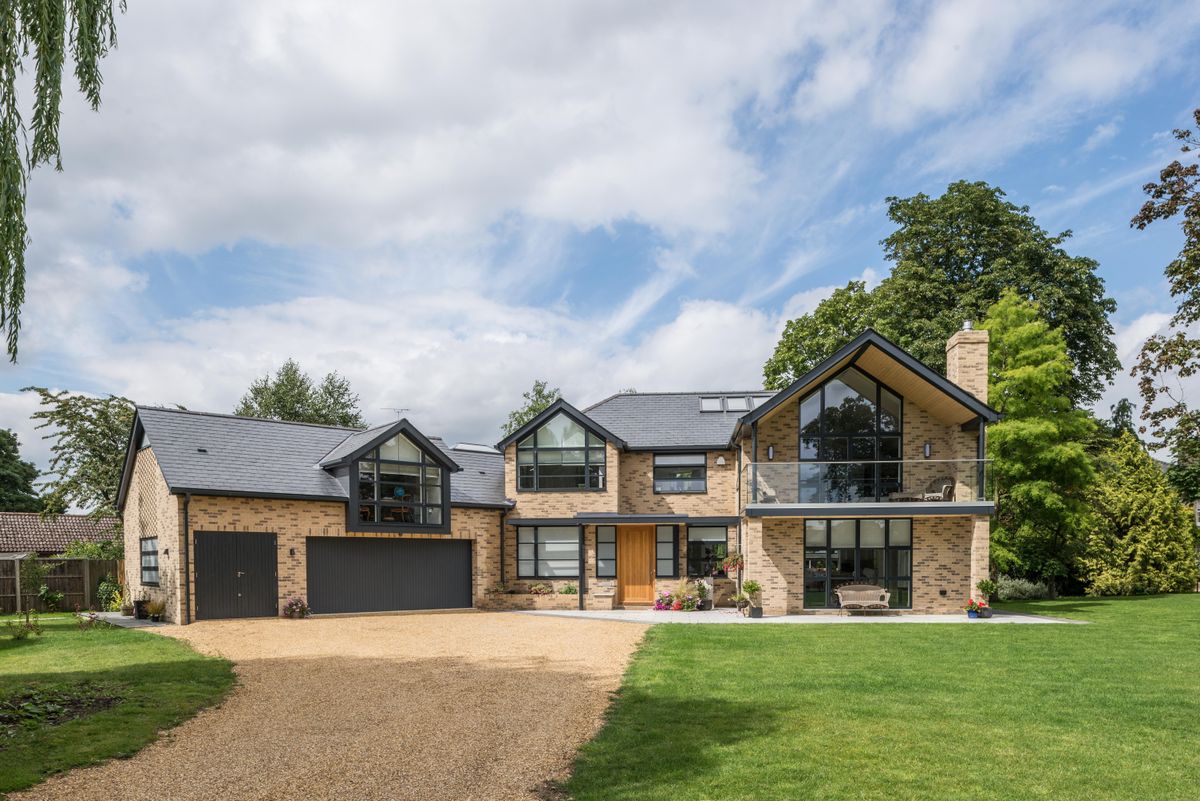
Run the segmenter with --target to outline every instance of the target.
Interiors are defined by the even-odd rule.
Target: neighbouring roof
[[[408,431],[415,431],[405,420],[367,430],[151,407],[138,407],[120,498],[123,505],[131,470],[134,448],[140,446],[142,431],[172,492],[191,492],[199,494],[347,500],[346,489],[334,473],[336,456],[345,457],[402,423]],[[496,453],[488,464],[486,454],[469,453],[476,473],[461,479],[462,472],[451,472],[451,503],[459,498],[476,505],[508,506],[503,495],[502,479],[498,489],[478,475],[481,469],[503,471],[503,457]],[[438,440],[421,437],[452,471],[466,465],[467,459]],[[320,467],[324,461],[331,469]]]
[[[114,526],[119,522],[113,517],[94,518],[88,515],[74,514],[65,514],[42,517],[40,513],[0,512],[0,552],[27,552],[60,553],[73,541],[100,542],[112,539]]]
[[[770,397],[761,390],[706,392],[636,393],[617,394],[588,407],[584,413],[619,436],[633,449],[675,449],[689,447],[711,450],[728,448],[739,419],[745,415],[746,411],[702,411],[701,399],[723,397]]]

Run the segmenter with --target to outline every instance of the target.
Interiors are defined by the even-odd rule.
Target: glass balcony
[[[927,460],[762,462],[745,465],[742,479],[743,501],[746,506],[771,504],[780,505],[891,503],[990,503],[989,460]]]

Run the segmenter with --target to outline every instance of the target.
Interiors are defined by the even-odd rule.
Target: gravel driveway
[[[187,640],[200,650],[234,659],[240,683],[223,705],[201,713],[131,758],[73,771],[10,798],[116,799],[523,799],[552,797],[546,782],[564,777],[576,748],[594,733],[606,704],[646,627],[630,623],[540,617],[509,613],[461,613],[288,620],[215,621],[158,630]]]

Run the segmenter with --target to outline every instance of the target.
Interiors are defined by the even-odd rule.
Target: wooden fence
[[[123,571],[119,560],[99,560],[68,558],[40,558],[35,561],[54,565],[45,582],[47,586],[64,594],[64,599],[58,604],[59,611],[72,611],[77,605],[81,609],[91,609],[96,603],[96,590],[101,580],[110,575],[119,582],[123,582]],[[39,587],[28,587],[20,586],[19,560],[11,558],[0,559],[0,613],[12,613],[32,608],[41,611],[47,611],[38,597]]]

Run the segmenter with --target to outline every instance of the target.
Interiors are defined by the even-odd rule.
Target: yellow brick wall
[[[988,363],[989,335],[986,330],[960,330],[951,336],[946,345],[946,375],[949,380],[970,392],[985,403],[988,401]]]
[[[517,503],[511,514],[516,517],[531,518],[553,518],[572,517],[578,512],[617,512],[619,507],[619,493],[621,468],[619,451],[610,443],[606,443],[606,466],[605,489],[601,491],[569,491],[565,492],[517,491],[516,443],[505,447],[505,497]]]
[[[193,496],[189,511],[189,525],[192,533],[199,531],[228,531],[269,532],[276,533],[279,605],[292,594],[307,597],[306,537],[312,536],[423,539],[472,539],[473,595],[477,605],[483,605],[486,590],[498,582],[499,511],[494,510],[454,507],[451,511],[451,531],[450,535],[349,532],[345,530],[345,504],[334,502],[204,496]],[[194,559],[190,573],[194,598]]]
[[[171,495],[151,447],[143,448],[136,454],[125,506],[123,511],[126,591],[133,599],[160,600],[166,603],[165,614],[168,620],[175,621],[180,619],[182,581],[180,539],[180,497]],[[160,582],[158,587],[141,585],[140,539],[152,536],[158,537]]]
[[[737,468],[736,451],[707,452],[707,492],[702,494],[655,494],[653,483],[653,452],[627,452],[620,455],[619,511],[624,514],[686,514],[690,516],[728,516],[737,514],[737,499],[736,494]],[[717,465],[717,458],[724,458],[725,465]]]
[[[981,566],[986,576],[986,531],[989,520],[985,517],[913,517],[913,594],[912,613],[956,613],[966,603]],[[749,518],[746,525],[746,578],[759,581],[763,586],[763,605],[765,614],[793,614],[803,612],[804,520],[800,518]]]

